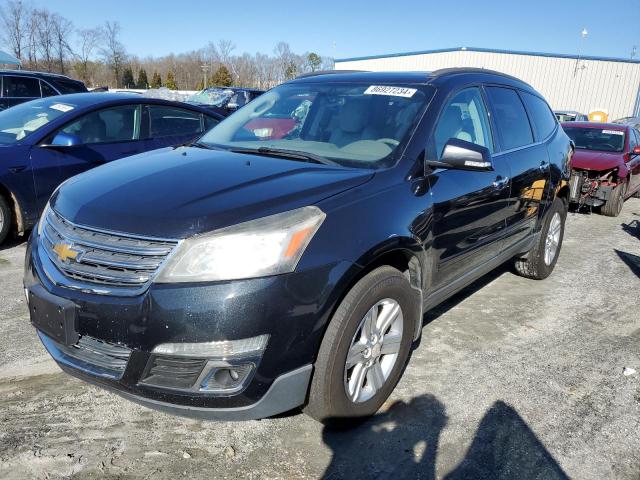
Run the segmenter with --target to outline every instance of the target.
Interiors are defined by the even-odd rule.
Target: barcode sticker
[[[386,86],[372,85],[365,90],[364,94],[377,95],[396,96],[408,98],[412,97],[416,93],[417,89],[408,88],[404,87]]]

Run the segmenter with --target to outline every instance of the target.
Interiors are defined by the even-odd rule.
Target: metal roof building
[[[335,69],[340,70],[400,71],[432,71],[444,68],[459,67],[476,67],[499,71],[519,78],[530,84],[546,98],[554,110],[574,110],[588,114],[593,111],[605,111],[611,120],[626,116],[640,116],[640,60],[599,57],[460,47],[447,49],[408,52],[403,53],[339,59],[335,59]]]

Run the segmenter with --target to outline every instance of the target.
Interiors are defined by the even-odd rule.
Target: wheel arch
[[[358,268],[356,272],[343,284],[339,295],[332,310],[333,314],[347,294],[359,280],[372,271],[381,266],[390,266],[402,272],[407,278],[412,288],[414,294],[416,313],[416,322],[414,326],[414,340],[418,339],[422,330],[423,304],[423,288],[424,270],[419,253],[421,249],[417,241],[409,237],[396,237],[371,249],[355,262]]]
[[[19,202],[17,198],[13,192],[7,187],[4,184],[0,183],[0,196],[4,197],[8,202],[11,209],[13,213],[13,226],[17,233],[24,233],[25,229],[25,224],[23,212]]]

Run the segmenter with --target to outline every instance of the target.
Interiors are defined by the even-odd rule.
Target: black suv
[[[392,391],[421,332],[423,313],[500,264],[511,261],[520,275],[541,280],[553,272],[562,244],[568,199],[568,161],[573,147],[545,101],[532,87],[514,78],[484,70],[453,69],[428,73],[334,73],[303,78],[280,85],[228,117],[190,146],[155,151],[102,166],[67,181],[54,194],[29,242],[24,282],[33,324],[48,351],[65,371],[151,407],[200,418],[243,419],[265,417],[300,406],[319,420],[373,415]]]
[[[64,94],[87,92],[88,91],[83,82],[72,79],[62,75],[38,72],[18,70],[0,70],[0,110],[2,110],[33,99]]]

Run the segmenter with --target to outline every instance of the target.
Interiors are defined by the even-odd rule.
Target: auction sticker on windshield
[[[372,85],[365,90],[364,94],[377,95],[395,96],[404,97],[408,98],[413,96],[418,89],[407,88],[403,87],[388,86],[384,86]]]
[[[605,130],[607,129],[603,130],[602,131],[603,134],[618,135],[624,135],[624,133],[623,131],[613,130]]]
[[[74,107],[69,105],[56,103],[50,106],[51,109],[57,110],[65,113],[70,111],[74,109]]]

